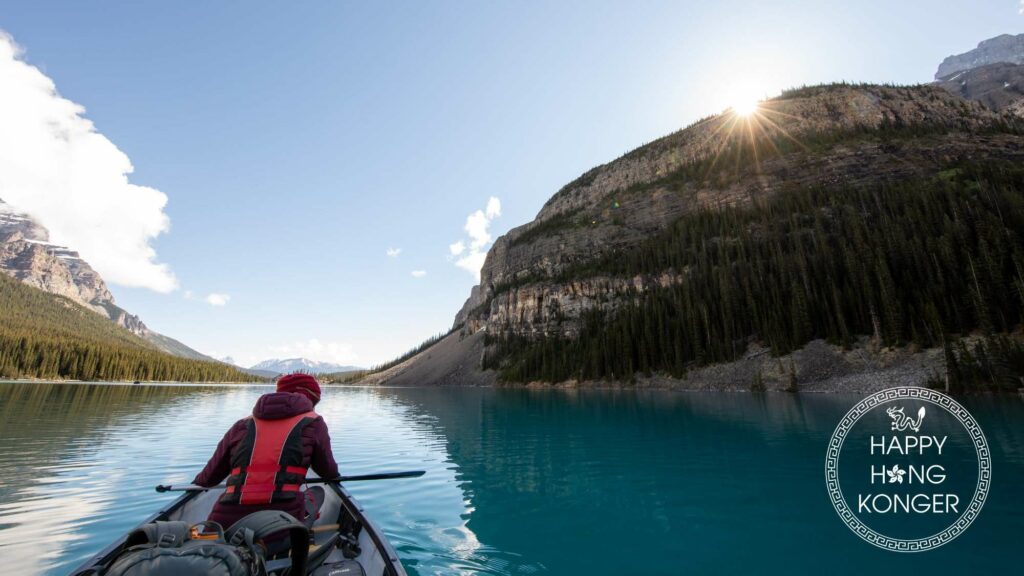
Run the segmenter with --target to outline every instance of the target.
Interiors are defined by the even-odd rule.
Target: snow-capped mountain
[[[324,373],[346,372],[351,371],[361,370],[362,368],[354,366],[349,366],[326,362],[317,361],[304,358],[292,358],[288,359],[269,359],[258,363],[250,367],[251,370],[269,371],[284,374],[295,372]]]

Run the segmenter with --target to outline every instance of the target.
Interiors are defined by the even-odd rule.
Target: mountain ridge
[[[351,372],[363,370],[363,368],[322,361],[318,361],[300,357],[279,359],[275,358],[264,360],[248,367],[249,370],[282,374],[297,372],[324,373],[334,373]]]
[[[902,87],[842,83],[793,89],[762,103],[757,126],[732,112],[708,117],[584,173],[552,195],[532,222],[514,228],[494,242],[481,271],[481,280],[454,319],[455,333],[399,365],[363,379],[368,384],[414,385],[427,383],[488,384],[498,381],[527,382],[632,381],[636,378],[668,387],[700,387],[714,367],[752,366],[737,387],[765,386],[787,390],[796,382],[843,380],[849,386],[871,389],[880,385],[883,366],[900,364],[904,381],[919,383],[943,371],[943,354],[933,351],[920,355],[886,352],[913,340],[936,342],[935,337],[911,336],[911,327],[894,311],[887,321],[880,316],[886,302],[877,295],[859,311],[847,310],[858,331],[829,342],[813,336],[842,332],[826,318],[809,318],[806,328],[779,319],[760,323],[766,334],[736,333],[733,344],[708,342],[708,351],[690,346],[696,339],[642,331],[723,321],[717,317],[694,317],[681,306],[699,260],[690,259],[718,243],[734,244],[743,237],[686,236],[685,227],[724,226],[738,218],[755,227],[780,226],[772,243],[791,241],[784,221],[767,220],[778,202],[791,203],[794,217],[815,218],[841,208],[846,197],[863,203],[870,195],[903,188],[883,209],[901,212],[920,210],[914,196],[925,192],[950,210],[962,210],[966,199],[955,195],[953,185],[976,173],[1012,196],[1018,177],[1001,171],[1024,165],[1024,131],[1015,110],[979,102],[976,94],[963,94],[939,84]],[[956,319],[956,330],[989,321],[970,315]],[[745,250],[758,250],[759,237],[772,238],[759,233],[747,237]],[[823,310],[832,305],[814,293],[806,293]],[[680,352],[649,350],[664,345],[681,346]],[[700,274],[724,274],[727,268],[709,268]],[[830,289],[823,279],[821,285],[808,284],[808,290]],[[820,223],[835,226],[844,221],[829,217]],[[872,278],[876,291],[890,281]],[[670,252],[675,242],[692,252]],[[845,360],[848,349],[863,362]],[[842,226],[865,226],[855,218]],[[914,289],[902,279],[896,289]],[[752,234],[731,227],[730,234]],[[849,365],[841,375],[833,367]],[[833,195],[815,196],[818,189]],[[933,324],[928,329],[951,329]]]
[[[921,165],[892,153],[891,145],[881,143],[880,134],[896,125],[917,126],[937,132],[949,129],[961,131],[935,144],[920,161],[935,166],[937,155],[953,156],[983,149],[996,155],[1005,145],[1005,137],[970,133],[1000,120],[1000,116],[978,103],[963,100],[936,86],[905,88],[874,86],[856,87],[842,84],[796,90],[763,104],[773,119],[778,115],[774,146],[790,146],[794,149],[762,159],[758,167],[736,163],[733,158],[710,160],[716,153],[729,154],[730,146],[737,147],[736,136],[721,137],[734,118],[727,114],[711,117],[635,150],[614,161],[591,170],[564,187],[547,202],[533,222],[514,228],[496,240],[481,270],[481,282],[456,317],[455,324],[465,323],[471,332],[488,323],[524,325],[518,319],[544,313],[544,292],[516,302],[492,300],[525,283],[537,286],[540,279],[557,277],[564,269],[634,244],[661,230],[693,208],[707,209],[744,204],[794,185],[807,186],[840,182],[852,185],[918,176],[925,172]],[[569,291],[583,295],[581,307],[566,302],[570,310],[579,312],[604,291],[602,287],[577,286]],[[620,289],[642,288],[644,284],[665,282],[664,278],[620,280]],[[472,312],[487,302],[492,302],[486,321]],[[671,189],[670,174],[679,174],[679,190]],[[828,154],[806,151],[815,146],[828,148]],[[861,133],[876,132],[876,136],[860,138]],[[822,133],[826,143],[813,142]],[[802,141],[800,145],[788,143],[790,138]],[[527,332],[537,332],[529,321]],[[539,332],[551,331],[541,325]]]
[[[962,71],[973,69],[996,63],[1024,64],[1024,34],[1013,35],[1009,34],[1003,34],[980,42],[977,47],[964,53],[950,56],[944,59],[937,68],[934,78],[940,80]]]
[[[24,283],[5,274],[0,274],[0,367],[0,378],[27,378],[132,381],[206,381],[239,382],[253,381],[252,377],[222,363],[189,359],[167,354],[152,344],[68,297],[50,293]]]
[[[28,285],[50,293],[66,297],[147,341],[162,351],[181,357],[207,361],[215,360],[174,339],[149,329],[141,319],[118,306],[101,276],[74,250],[51,243],[48,230],[28,215],[20,212],[0,199],[0,271]]]

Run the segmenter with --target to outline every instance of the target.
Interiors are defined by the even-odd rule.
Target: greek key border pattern
[[[947,395],[931,389],[914,387],[896,387],[880,391],[864,399],[846,414],[837,427],[830,440],[826,458],[826,483],[832,503],[840,517],[854,533],[866,541],[878,547],[897,552],[921,552],[946,544],[968,528],[979,514],[987,497],[991,480],[991,458],[988,444],[978,423],[966,409]],[[954,523],[942,531],[924,538],[909,540],[892,538],[876,532],[863,523],[850,509],[843,497],[838,478],[838,459],[847,434],[856,422],[864,415],[878,406],[896,400],[919,400],[939,406],[951,413],[963,425],[970,435],[978,456],[979,465],[977,486],[970,504]]]

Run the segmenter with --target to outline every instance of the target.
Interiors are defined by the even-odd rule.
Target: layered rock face
[[[763,104],[756,118],[745,118],[729,113],[712,117],[594,169],[563,188],[546,203],[534,221],[514,229],[497,240],[487,256],[480,282],[454,320],[467,334],[485,330],[490,334],[535,337],[576,335],[587,310],[611,311],[650,288],[671,283],[684,271],[666,271],[651,277],[619,278],[588,275],[579,271],[590,261],[632,247],[660,232],[687,212],[717,207],[745,205],[792,186],[859,186],[934,174],[947,159],[973,155],[1000,157],[1014,154],[1024,161],[1020,138],[982,130],[1002,116],[979,103],[965,100],[935,85],[907,88],[838,85],[797,90]],[[859,133],[887,126],[917,126],[934,128],[936,133],[902,141],[855,137]],[[749,143],[751,137],[765,152],[777,148],[759,161],[730,164],[728,150]],[[679,178],[680,171],[692,170],[701,176]]]
[[[747,120],[728,113],[706,119],[590,171],[558,192],[546,203],[534,221],[511,231],[494,243],[481,272],[481,302],[491,287],[512,282],[529,273],[555,274],[567,264],[632,243],[667,225],[688,210],[700,207],[724,206],[747,202],[757,194],[770,193],[785,183],[807,185],[831,180],[868,181],[916,170],[873,143],[841,145],[827,155],[815,156],[798,152],[767,160],[759,166],[742,166],[723,172],[719,181],[703,185],[693,181],[683,193],[657,188],[642,197],[629,196],[630,187],[650,184],[685,166],[707,161],[748,137]],[[978,103],[967,102],[940,89],[928,86],[905,88],[837,86],[805,89],[794,95],[764,102],[761,113],[766,120],[756,127],[759,139],[771,138],[791,142],[879,127],[884,123],[931,124],[971,130],[997,117]]]
[[[114,304],[114,299],[100,276],[74,251],[50,243],[48,231],[26,215],[18,213],[10,206],[0,202],[0,270],[27,284],[45,291],[66,297],[104,315],[108,315],[106,306]]]
[[[48,231],[29,216],[0,201],[0,271],[38,289],[69,298],[148,341],[162,351],[182,357],[204,360],[211,360],[204,355],[173,339],[150,330],[138,316],[131,314],[118,306],[102,278],[77,252],[50,242]]]
[[[981,42],[976,48],[962,54],[949,56],[940,64],[935,74],[935,80],[941,80],[959,72],[997,63],[1024,64],[1024,34],[1014,35],[1005,34]]]
[[[690,271],[654,262],[640,268],[652,272],[632,277],[609,275],[616,257],[635,257],[647,241],[655,242],[682,217],[700,211],[749,206],[786,190],[827,189],[841,195],[847,189],[934,178],[956,163],[988,160],[1024,164],[1024,140],[1019,133],[1024,109],[1020,80],[1024,66],[1024,36],[1003,36],[982,42],[975,51],[945,59],[932,85],[905,87],[836,84],[792,90],[762,104],[751,118],[727,112],[703,120],[591,170],[556,192],[533,220],[499,237],[487,254],[480,281],[455,317],[452,335],[398,366],[365,378],[367,384],[486,384],[497,382],[495,370],[483,370],[510,335],[513,342],[579,337],[593,311],[614,318],[615,311],[643,301],[651,289],[686,283]],[[918,383],[941,367],[941,350],[918,354],[857,344],[852,352],[826,346],[820,339],[785,358],[808,381],[857,381],[868,390],[890,384],[876,376],[896,369],[902,382]],[[776,382],[768,387],[784,389],[792,375],[770,375],[780,362],[756,341],[740,361],[700,368],[682,387],[748,387],[755,375]],[[681,383],[667,376],[655,376],[644,384],[671,387]],[[885,355],[903,354],[898,363]]]

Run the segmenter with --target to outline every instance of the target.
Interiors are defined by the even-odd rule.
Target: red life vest
[[[304,483],[308,467],[303,465],[304,459],[302,440],[302,430],[320,416],[311,411],[282,419],[269,419],[249,418],[247,434],[232,455],[232,470],[226,482],[227,486],[219,502],[226,504],[264,504],[295,499]]]

